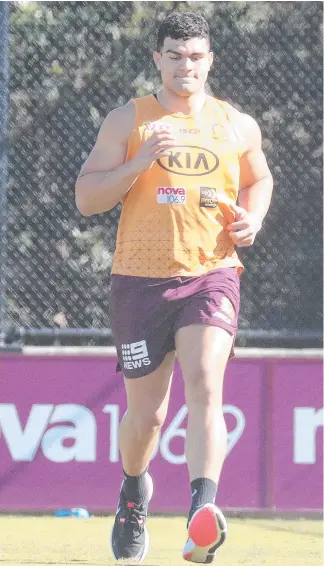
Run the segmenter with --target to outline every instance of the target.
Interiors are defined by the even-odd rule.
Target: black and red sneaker
[[[188,538],[183,551],[183,558],[189,562],[208,564],[214,561],[217,549],[222,545],[226,538],[227,534],[227,526],[225,518],[220,509],[215,504],[205,504],[194,513],[188,525]]]
[[[153,483],[150,475],[148,473],[148,496],[145,502],[139,504],[126,500],[122,488],[121,490],[119,502],[111,535],[111,544],[113,555],[116,560],[125,559],[130,559],[134,562],[138,563],[143,561],[149,549],[149,534],[145,523],[148,511],[148,504],[152,496],[153,490]]]

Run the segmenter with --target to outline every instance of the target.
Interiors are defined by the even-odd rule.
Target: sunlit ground
[[[115,563],[111,553],[109,539],[113,519],[109,517],[93,517],[88,520],[72,518],[0,516],[0,563],[9,566],[63,564],[86,565],[111,565]],[[307,520],[280,520],[238,519],[230,518],[228,522],[229,530],[227,541],[219,551],[214,566],[319,566],[323,564],[322,545],[322,522]],[[184,566],[181,551],[186,538],[185,518],[166,518],[150,517],[147,524],[150,534],[151,543],[149,552],[143,564],[147,566]]]

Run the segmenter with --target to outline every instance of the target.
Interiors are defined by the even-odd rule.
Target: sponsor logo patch
[[[186,189],[183,187],[157,187],[157,203],[162,204],[186,204]]]
[[[211,151],[205,148],[194,146],[179,145],[173,148],[170,151],[169,155],[161,157],[157,160],[157,164],[162,168],[175,174],[178,174],[186,176],[201,176],[210,174],[218,168],[219,164],[219,157]]]
[[[212,138],[215,139],[225,139],[227,138],[227,134],[226,130],[224,126],[219,124],[213,124],[212,129]]]
[[[235,315],[235,311],[232,303],[225,295],[221,300],[221,307],[220,307],[222,311],[223,312],[228,315],[231,319],[233,319]]]
[[[145,125],[144,132],[148,132],[146,131],[153,132],[158,132],[166,128],[170,128],[170,125],[164,122],[158,121],[152,121],[150,122],[146,122]]]
[[[200,129],[196,128],[181,128],[180,131],[181,134],[190,134],[192,135],[200,133]]]
[[[142,341],[126,344],[122,344],[121,348],[124,367],[126,369],[134,369],[143,367],[151,364],[151,360],[149,359],[146,341],[142,339]]]
[[[215,188],[207,187],[200,187],[200,207],[212,208],[216,207],[218,203],[218,199],[217,192]]]
[[[224,321],[225,323],[230,324],[231,324],[231,320],[228,316],[221,312],[218,311],[213,314],[213,317],[216,317]]]
[[[221,301],[220,310],[216,312],[212,315],[220,319],[229,324],[231,324],[232,323],[235,316],[235,311],[233,305],[230,300],[226,297],[222,297]]]
[[[222,142],[228,142],[233,143],[237,142],[237,136],[234,131],[233,128],[228,125],[228,127],[223,126],[225,125],[217,124],[213,124],[212,129],[212,137],[214,140],[218,140]]]

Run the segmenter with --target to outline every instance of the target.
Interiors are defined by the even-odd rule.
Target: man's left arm
[[[240,187],[238,199],[239,206],[234,206],[235,220],[227,227],[235,244],[239,247],[245,247],[253,244],[257,233],[261,228],[263,220],[266,215],[270,205],[273,188],[273,180],[264,154],[262,150],[262,139],[260,129],[256,121],[251,117],[247,115],[237,113],[235,123],[236,127],[244,141],[244,146],[245,150],[242,155],[240,161]]]

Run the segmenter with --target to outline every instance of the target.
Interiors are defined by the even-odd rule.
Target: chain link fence
[[[6,328],[14,324],[26,328],[109,328],[109,310],[108,297],[111,264],[119,215],[119,206],[105,214],[83,219],[77,211],[74,200],[74,184],[82,163],[93,145],[100,125],[108,112],[131,98],[155,91],[159,86],[159,78],[152,62],[151,53],[155,46],[157,24],[174,5],[169,2],[11,2],[9,36],[10,69],[8,218],[5,302]],[[322,55],[321,40],[322,2],[190,2],[183,6],[180,2],[176,8],[200,12],[209,20],[216,61],[209,78],[209,91],[255,117],[263,131],[264,148],[275,182],[275,191],[271,209],[254,246],[240,252],[247,269],[242,278],[241,330],[261,329],[267,332],[285,330],[297,335],[319,333],[322,326],[322,147]]]

